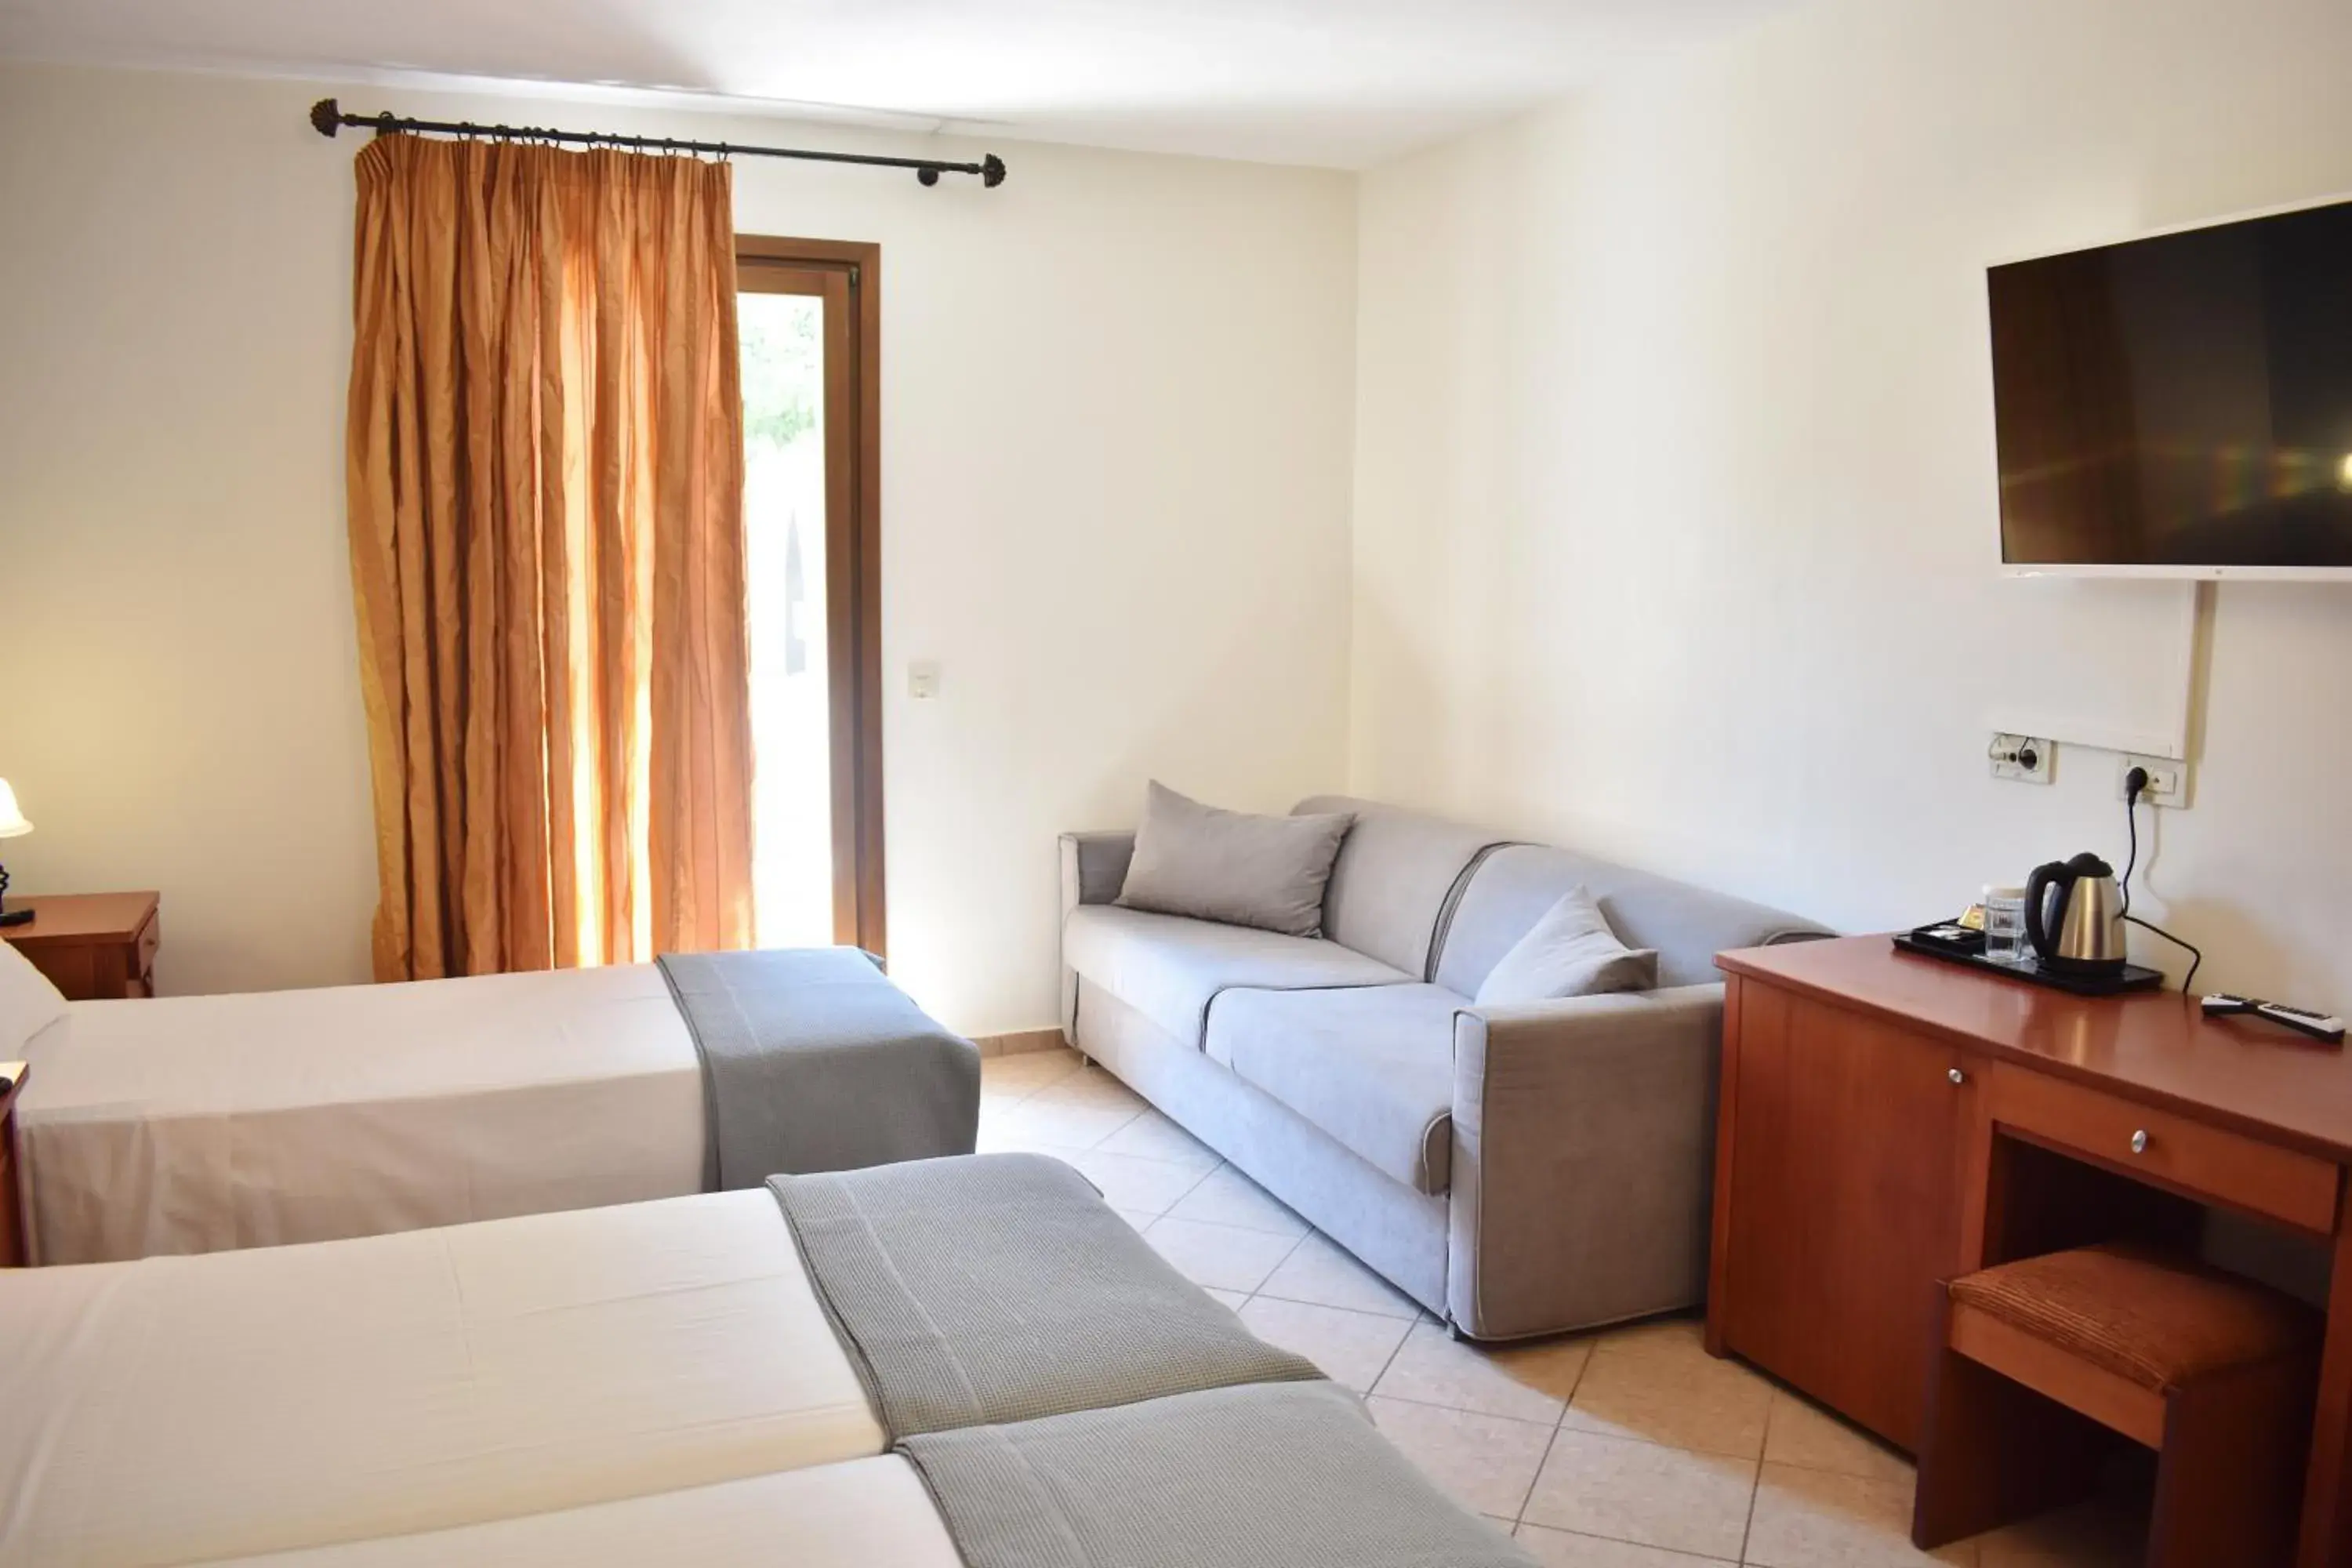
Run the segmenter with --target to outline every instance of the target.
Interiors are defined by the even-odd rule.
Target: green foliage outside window
[[[783,449],[817,426],[820,413],[814,389],[822,386],[822,310],[813,308],[781,311],[745,310],[740,314],[741,374],[747,442]]]

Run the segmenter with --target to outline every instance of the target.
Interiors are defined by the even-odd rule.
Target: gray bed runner
[[[1454,1504],[1376,1432],[1351,1395],[1328,1384],[1232,1387],[1029,1422],[910,1437],[899,1448],[924,1478],[968,1568],[1531,1568],[1531,1561],[1494,1527]]]
[[[831,1175],[778,1176],[771,1184],[833,1323],[891,1437],[1021,1420],[1239,1384],[1320,1378],[1314,1364],[1255,1339],[1231,1312],[1179,1274],[1068,1165],[1037,1154],[994,1154],[921,1162]]]
[[[977,1047],[932,1021],[857,948],[835,948],[662,956],[657,961],[702,1058],[708,1134],[705,1183],[708,1191],[753,1187],[775,1173],[832,1171],[971,1152],[976,1136],[980,1079]]]

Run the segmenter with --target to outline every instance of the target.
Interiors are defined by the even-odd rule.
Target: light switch
[[[910,662],[908,668],[907,689],[909,699],[919,700],[932,700],[938,696],[940,686],[940,669],[937,662],[927,660]]]

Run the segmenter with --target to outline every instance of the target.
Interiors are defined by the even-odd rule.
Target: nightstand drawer
[[[134,993],[150,996],[153,995],[152,978],[153,964],[160,943],[160,910],[145,922],[139,934],[130,982]]]
[[[2334,1163],[2039,1073],[2000,1064],[1987,1085],[1993,1122],[2147,1182],[2276,1219],[2320,1235],[2333,1234],[2336,1223],[2339,1171]]]
[[[5,1121],[0,1121],[0,1268],[24,1267],[28,1260],[21,1226],[20,1206],[13,1150],[13,1134]]]
[[[21,1225],[21,1210],[16,1154],[16,1103],[24,1082],[21,1079],[0,1096],[0,1268],[23,1268],[28,1261],[26,1239]]]

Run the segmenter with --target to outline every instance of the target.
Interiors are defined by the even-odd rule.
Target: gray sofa
[[[1075,1045],[1465,1336],[1499,1341],[1601,1324],[1688,1305],[1703,1299],[1722,985],[1712,958],[1719,951],[1827,933],[1798,918],[1680,882],[1412,812],[1346,798],[1317,797],[1297,810],[1356,812],[1327,890],[1321,938],[1307,939],[1115,906],[1134,845],[1131,832],[1074,833],[1062,837],[1064,1034]],[[1489,969],[1562,894],[1580,883],[1590,889],[1622,942],[1659,952],[1659,990],[1479,1008],[1471,1000]]]

